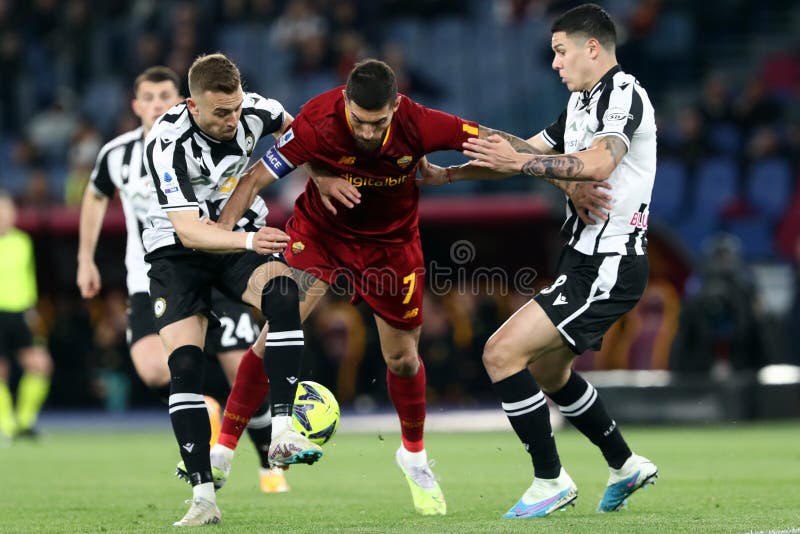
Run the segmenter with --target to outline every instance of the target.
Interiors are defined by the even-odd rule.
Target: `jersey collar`
[[[601,90],[605,85],[616,73],[621,71],[621,67],[617,64],[607,71],[589,91],[581,91],[580,94],[581,99],[580,101],[582,107],[586,107],[590,104],[592,100]]]

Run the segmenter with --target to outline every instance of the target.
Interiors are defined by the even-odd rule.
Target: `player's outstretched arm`
[[[519,172],[503,172],[483,166],[475,165],[471,162],[462,165],[443,168],[428,162],[424,157],[420,162],[419,168],[420,176],[419,184],[425,186],[437,186],[460,181],[485,180],[496,180],[519,174]],[[555,153],[548,144],[543,141],[540,134],[525,140],[506,132],[479,125],[478,134],[480,139],[486,139],[494,135],[498,136],[508,141],[511,146],[518,152],[522,154],[546,154]]]
[[[572,201],[579,216],[585,224],[592,225],[607,220],[607,211],[611,209],[612,198],[609,193],[610,185],[604,181],[588,183],[564,180],[548,176],[540,176],[545,180],[563,191]],[[506,140],[519,154],[542,155],[554,155],[558,153],[545,141],[542,131],[527,140],[523,140],[506,132],[481,127],[479,134],[480,139],[487,139],[494,135]],[[464,179],[474,179],[497,177],[504,177],[508,174],[496,173],[487,176],[483,167],[471,163],[446,169],[452,182]]]
[[[103,219],[107,210],[108,200],[106,196],[96,194],[91,185],[87,185],[82,201],[80,213],[77,282],[82,298],[92,298],[98,294],[102,286],[101,277],[94,260],[95,253]]]
[[[224,253],[248,250],[252,250],[260,254],[267,254],[281,252],[286,248],[290,237],[280,229],[268,227],[261,228],[256,232],[233,232],[215,225],[209,225],[198,219],[196,210],[168,211],[167,214],[182,244],[187,248],[217,253]]]
[[[519,153],[507,140],[498,135],[493,135],[485,139],[473,138],[464,143],[464,154],[475,159],[472,164],[484,167],[500,172],[523,173],[535,176],[561,180],[582,181],[602,181],[608,178],[627,151],[627,146],[620,137],[608,135],[595,140],[589,149],[569,154],[555,155],[532,155]]]
[[[278,180],[265,167],[260,160],[250,167],[240,179],[223,209],[217,221],[217,225],[224,229],[230,230],[241,218],[247,210],[252,204],[256,196],[261,189],[268,186]]]

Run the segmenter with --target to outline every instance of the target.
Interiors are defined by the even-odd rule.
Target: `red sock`
[[[239,439],[246,428],[251,418],[261,405],[269,393],[269,382],[264,370],[261,359],[250,348],[243,356],[237,371],[236,377],[226,404],[218,443],[232,449],[236,448]]]
[[[394,405],[400,420],[403,447],[410,452],[421,452],[424,448],[423,434],[426,411],[426,377],[425,368],[420,357],[420,366],[416,375],[411,377],[403,377],[396,375],[387,369],[387,382],[389,396]]]

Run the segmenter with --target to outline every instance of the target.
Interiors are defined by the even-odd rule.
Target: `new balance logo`
[[[562,293],[560,293],[556,298],[553,303],[554,306],[563,305],[568,303],[567,299],[564,297]]]
[[[288,376],[290,377],[286,377],[287,382],[288,382],[293,385],[297,382],[297,378],[293,376]]]
[[[187,452],[191,453],[194,447],[194,443],[187,443],[182,446],[183,450],[184,448]]]

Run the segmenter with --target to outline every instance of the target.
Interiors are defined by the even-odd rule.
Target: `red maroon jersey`
[[[337,234],[341,237],[380,243],[407,243],[418,235],[418,207],[419,191],[416,181],[416,169],[419,159],[431,152],[448,149],[461,150],[463,141],[478,135],[477,123],[422,106],[403,95],[379,150],[375,152],[364,152],[357,148],[346,116],[343,86],[317,96],[306,103],[288,130],[264,160],[269,169],[271,159],[276,166],[287,163],[294,167],[311,161],[320,164],[337,175],[350,181],[361,192],[361,203],[350,209],[337,205],[338,215],[331,214],[323,205],[320,194],[312,179],[308,181],[305,191],[296,201],[293,215],[298,221]]]

